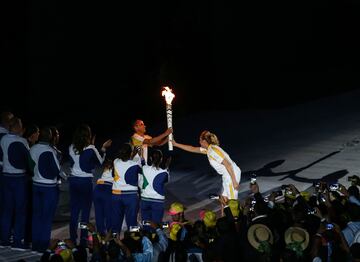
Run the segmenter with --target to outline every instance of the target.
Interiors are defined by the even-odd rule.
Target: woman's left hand
[[[233,188],[238,191],[239,191],[240,187],[240,184],[235,181],[235,184],[233,181]]]

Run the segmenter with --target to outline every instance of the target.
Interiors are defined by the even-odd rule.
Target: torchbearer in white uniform
[[[221,204],[223,210],[224,204],[225,206],[230,199],[238,199],[238,193],[240,186],[241,173],[241,169],[237,165],[223,149],[219,145],[218,139],[215,134],[211,133],[208,131],[203,131],[200,136],[199,142],[201,146],[199,147],[195,147],[190,145],[180,144],[173,140],[172,142],[174,146],[186,151],[194,153],[207,154],[210,165],[215,169],[218,174],[222,176],[222,191],[220,199]]]

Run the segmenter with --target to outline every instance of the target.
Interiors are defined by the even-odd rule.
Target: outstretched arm
[[[201,148],[200,147],[196,147],[189,145],[181,144],[174,141],[176,140],[174,140],[172,141],[173,145],[174,146],[183,150],[186,151],[193,153],[206,154],[206,150],[201,150]]]
[[[173,130],[172,128],[168,128],[166,131],[158,136],[154,137],[150,139],[145,139],[143,142],[143,144],[147,144],[151,146],[160,144],[164,138],[165,138],[170,134],[174,131]]]

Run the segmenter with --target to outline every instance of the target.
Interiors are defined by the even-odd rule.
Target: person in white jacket
[[[141,214],[142,220],[152,221],[156,223],[162,222],[163,217],[164,213],[165,191],[165,185],[169,180],[169,172],[168,168],[170,164],[171,159],[169,157],[164,166],[162,166],[163,160],[163,153],[159,150],[153,150],[150,159],[151,165],[144,165],[142,168],[142,173],[140,177],[141,199],[140,208],[141,206]]]

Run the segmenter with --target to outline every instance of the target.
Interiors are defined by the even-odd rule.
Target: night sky
[[[28,121],[43,124],[60,123],[64,126],[71,126],[82,121],[87,122],[102,132],[117,132],[128,128],[131,119],[142,118],[150,124],[165,120],[164,102],[160,95],[162,85],[170,85],[176,93],[174,104],[176,117],[185,117],[194,112],[231,109],[242,110],[281,107],[328,95],[332,95],[359,87],[359,77],[360,45],[359,40],[360,0],[316,1],[241,1],[236,4],[225,1],[195,0],[173,1],[116,1],[110,4],[105,1],[91,2],[40,0],[36,1],[2,1],[0,8],[1,30],[0,50],[1,76],[1,109],[10,109]]]

